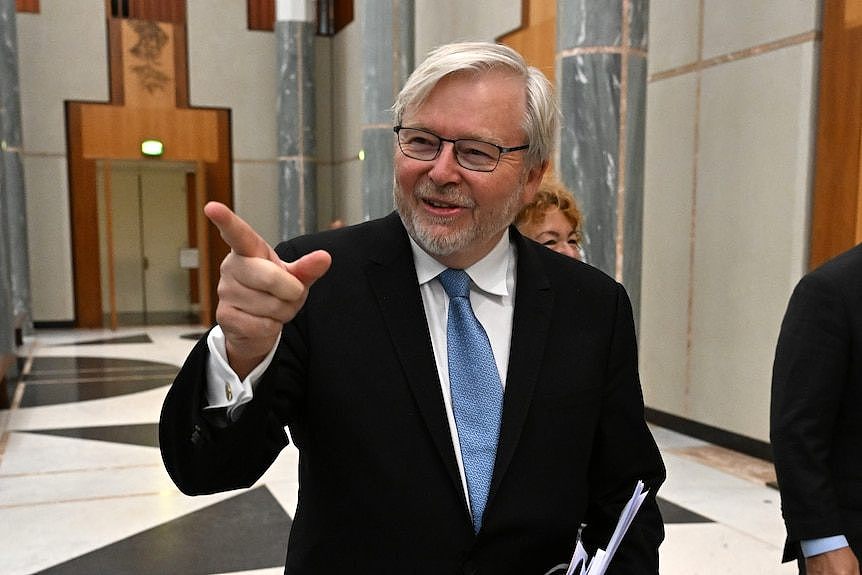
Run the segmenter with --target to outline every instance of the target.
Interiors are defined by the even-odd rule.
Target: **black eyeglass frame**
[[[472,138],[468,138],[448,139],[428,130],[397,125],[392,128],[397,137],[399,148],[404,155],[410,158],[422,161],[433,161],[438,157],[442,149],[444,142],[452,143],[455,158],[459,165],[468,170],[487,173],[495,170],[503,154],[528,149],[530,144],[512,147],[505,147],[485,141]],[[462,164],[458,152],[456,143],[460,141],[470,141],[477,142],[491,146],[497,149],[499,153],[493,166],[487,170],[472,168]],[[438,139],[439,141],[435,155],[427,159],[416,157],[408,153],[403,149],[399,134],[402,129],[408,129],[424,133]]]

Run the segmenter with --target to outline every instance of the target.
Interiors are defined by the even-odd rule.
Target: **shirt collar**
[[[483,291],[494,295],[503,296],[509,295],[507,283],[507,274],[514,251],[510,245],[509,233],[506,231],[492,250],[483,258],[465,270],[475,284]],[[410,242],[419,284],[422,285],[436,278],[446,267],[427,253],[410,237]]]

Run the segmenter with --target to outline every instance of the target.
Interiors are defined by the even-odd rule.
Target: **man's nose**
[[[433,165],[427,174],[435,184],[440,186],[461,180],[461,167],[457,161],[454,144],[450,142],[443,142],[438,156],[432,161]]]

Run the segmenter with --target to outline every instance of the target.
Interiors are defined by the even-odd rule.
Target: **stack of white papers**
[[[581,537],[579,531],[573,556],[568,566],[564,564],[550,570],[546,575],[562,572],[565,567],[565,575],[604,575],[612,559],[648,492],[643,490],[644,486],[643,481],[638,481],[632,496],[621,513],[614,532],[605,550],[599,549],[591,559],[582,544]]]

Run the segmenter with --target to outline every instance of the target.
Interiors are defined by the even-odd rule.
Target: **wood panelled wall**
[[[556,0],[522,0],[522,24],[520,28],[499,38],[498,41],[516,50],[524,56],[528,63],[542,71],[551,82],[555,83],[556,29]]]
[[[860,144],[862,140],[862,0],[825,0],[823,4],[823,39],[821,48],[813,208],[809,266],[813,268],[841,252],[862,241],[862,148]]]
[[[39,13],[39,0],[16,0],[16,11],[18,12]]]
[[[353,0],[317,0],[316,4],[317,20],[317,31],[318,35],[332,36],[354,20]],[[247,0],[247,8],[248,28],[252,30],[265,31],[274,31],[276,13],[275,6],[275,0]]]
[[[247,8],[248,30],[270,31],[274,31],[275,13],[275,0],[247,0]]]
[[[103,160],[136,160],[141,158],[140,141],[154,137],[165,142],[164,161],[189,162],[197,165],[196,189],[201,190],[204,200],[216,200],[232,206],[232,164],[230,110],[215,108],[193,108],[188,105],[188,91],[185,24],[147,20],[110,18],[108,22],[110,51],[111,99],[110,103],[66,102],[70,200],[72,222],[76,327],[100,327],[102,323],[97,200],[98,161]],[[208,226],[204,233],[210,254],[201,261],[201,269],[216,270],[228,251],[216,228]],[[207,302],[216,302],[217,274],[201,274],[209,281],[207,290],[201,294],[202,318],[213,316]]]
[[[108,4],[107,11],[112,17],[167,22],[178,24],[184,24],[186,19],[186,0],[105,0]]]

